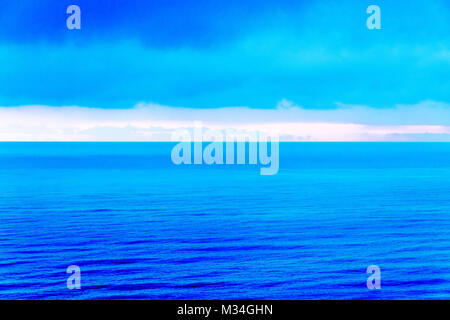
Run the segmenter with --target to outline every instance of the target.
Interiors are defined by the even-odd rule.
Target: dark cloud
[[[255,0],[242,1],[238,0],[217,1],[207,0],[152,0],[148,1],[130,0],[76,0],[2,1],[0,7],[0,42],[22,42],[31,43],[39,41],[51,42],[76,41],[80,43],[99,40],[113,41],[118,39],[129,38],[137,39],[149,46],[197,46],[204,47],[227,41],[240,36],[248,30],[262,27],[268,23],[267,17],[270,13],[283,8],[288,10],[302,5],[302,1],[282,1],[280,5],[273,1]],[[73,3],[81,7],[82,14],[82,31],[68,32],[65,22],[67,17],[66,8]]]

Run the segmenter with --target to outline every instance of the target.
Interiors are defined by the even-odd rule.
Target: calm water
[[[450,298],[450,144],[388,143],[282,143],[280,147],[280,172],[274,176],[261,176],[257,166],[176,166],[171,163],[170,153],[173,143],[0,143],[0,299],[119,299],[185,299],[361,299]],[[73,264],[80,266],[82,273],[82,290],[69,290],[66,286],[66,267]],[[369,291],[366,286],[366,267],[373,264],[380,266],[382,274],[381,290]]]

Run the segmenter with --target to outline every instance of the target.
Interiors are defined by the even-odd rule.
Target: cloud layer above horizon
[[[288,141],[448,141],[450,97],[450,3],[445,0],[378,1],[335,0],[324,1],[306,0],[235,0],[221,1],[199,0],[100,0],[96,1],[80,0],[0,1],[0,140],[53,141],[157,141],[170,139],[168,133],[177,128],[189,128],[198,120],[207,127],[278,131],[282,139]],[[81,7],[81,30],[68,30],[66,26],[66,7],[75,3]],[[381,7],[382,30],[367,30],[367,6],[376,4]]]
[[[173,134],[185,129],[192,133],[194,128],[201,127],[204,135],[202,139],[206,141],[211,139],[208,130],[219,131],[223,133],[232,130],[242,137],[255,132],[278,136],[281,141],[443,141],[450,142],[450,105],[428,101],[415,105],[399,105],[394,108],[380,110],[364,106],[350,106],[342,105],[332,110],[316,110],[306,109],[293,105],[290,101],[282,100],[275,109],[255,109],[243,107],[206,109],[176,108],[142,103],[130,109],[112,109],[86,108],[73,106],[59,107],[38,106],[0,107],[0,141],[173,141]]]

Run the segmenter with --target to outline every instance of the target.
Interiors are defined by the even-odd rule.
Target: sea
[[[261,175],[259,165],[175,165],[171,159],[172,143],[36,143],[0,142],[0,299],[450,299],[450,143],[279,143],[279,172],[275,175]],[[368,266],[379,267],[380,288],[368,289]],[[72,274],[67,272],[68,266],[78,266],[80,289],[70,289],[67,283]]]

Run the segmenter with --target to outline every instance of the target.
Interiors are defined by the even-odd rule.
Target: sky
[[[0,0],[0,141],[71,140],[121,140],[140,141],[169,139],[159,130],[193,126],[193,121],[201,121],[205,126],[240,127],[257,130],[269,127],[290,141],[450,141],[450,97],[450,2],[443,0],[383,0],[297,1],[289,0],[254,1],[168,0],[161,1],[111,0],[35,0],[14,1]],[[66,7],[76,3],[81,9],[81,30],[68,30]],[[377,4],[381,10],[381,30],[369,30],[366,25],[368,5]]]

